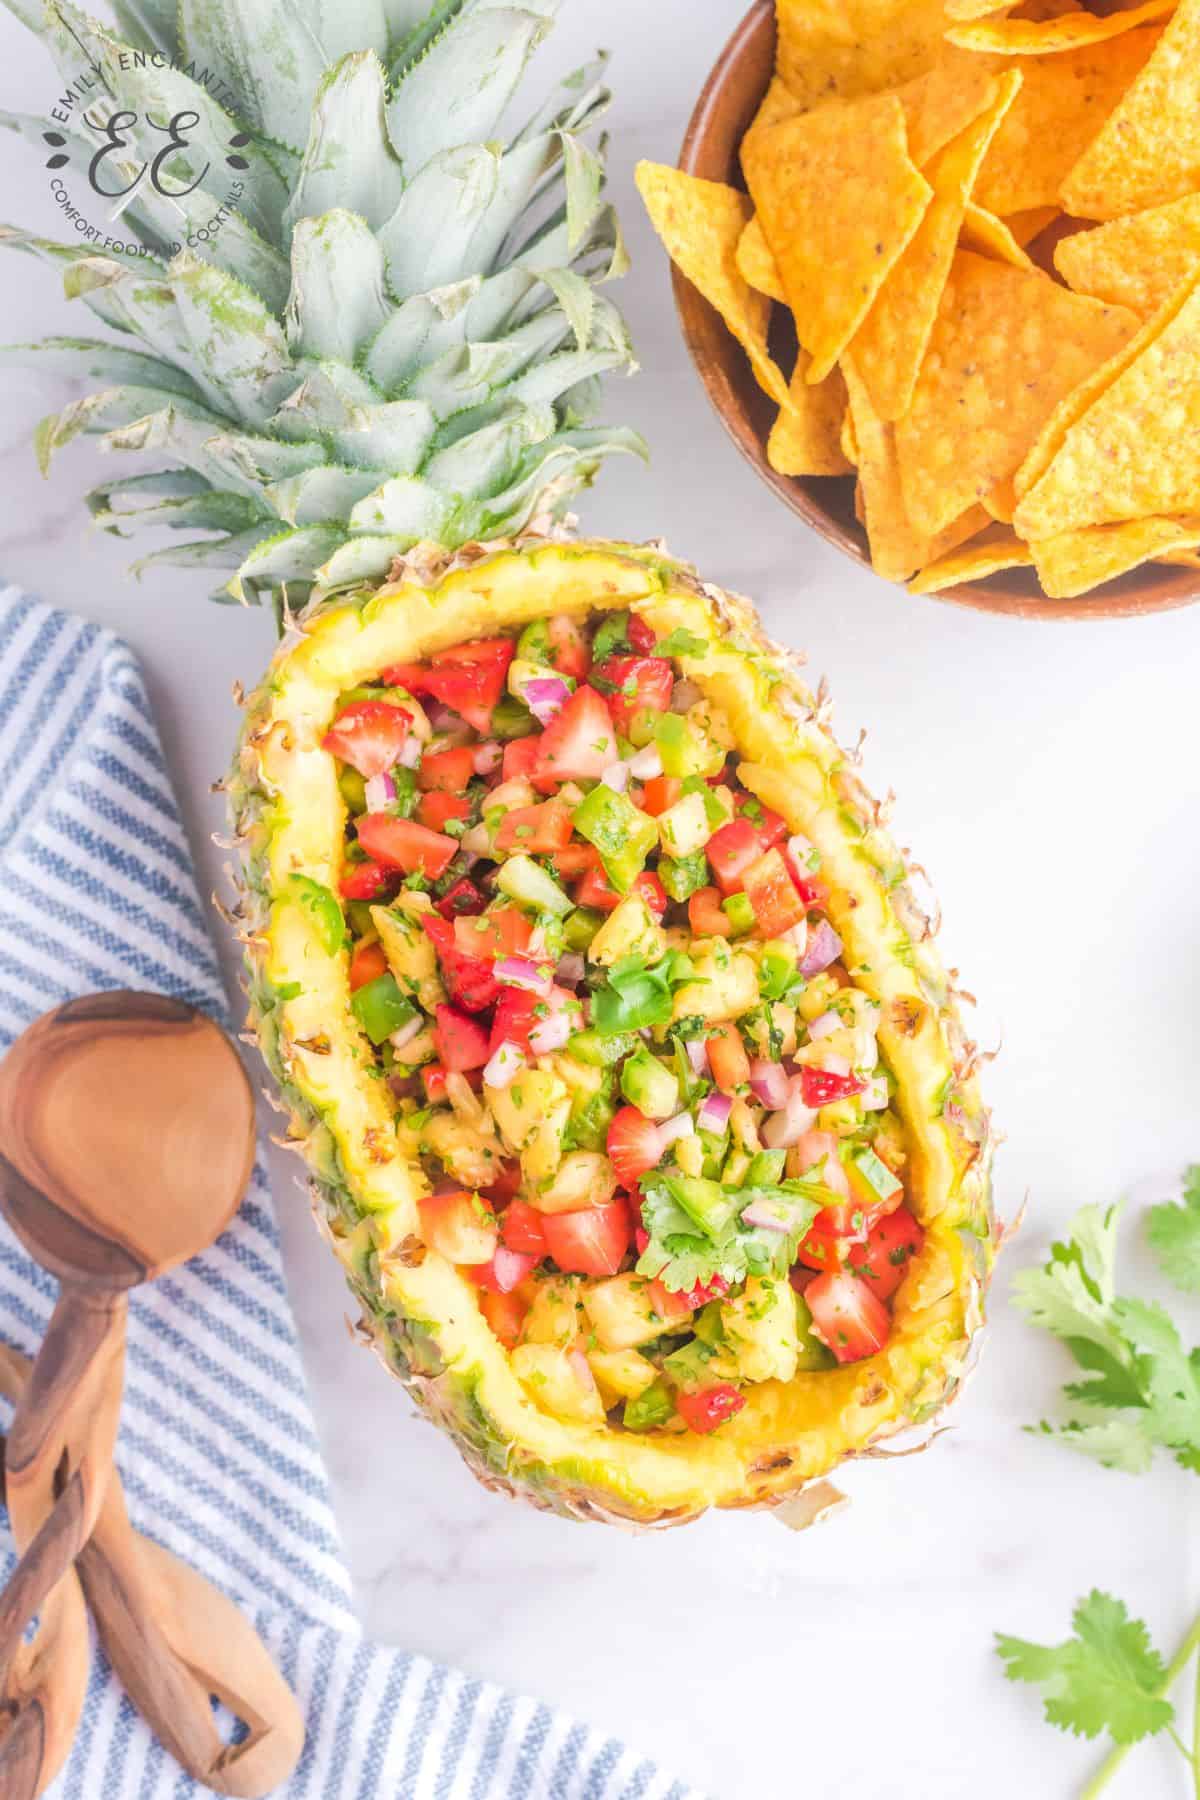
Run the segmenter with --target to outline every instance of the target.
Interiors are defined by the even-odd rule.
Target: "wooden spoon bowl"
[[[778,474],[766,460],[766,442],[777,408],[758,386],[745,355],[717,313],[673,264],[672,283],[685,341],[718,416],[740,452],[783,503],[819,535],[863,567],[871,567],[865,536],[854,515],[853,482],[848,478],[795,478]],[[772,0],[755,0],[720,55],[697,102],[680,152],[679,167],[692,175],[744,188],[739,159],[741,141],[765,94],[773,72],[776,30]],[[1060,601],[1044,598],[1032,570],[1007,571],[977,583],[958,585],[931,597],[982,611],[1039,619],[1134,617],[1187,605],[1200,598],[1200,578],[1195,571],[1149,563],[1088,595]],[[787,369],[796,342],[783,308],[776,307],[771,344]]]

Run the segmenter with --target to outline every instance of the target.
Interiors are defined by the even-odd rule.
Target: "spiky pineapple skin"
[[[283,1142],[301,1151],[309,1167],[314,1212],[361,1307],[359,1330],[429,1418],[455,1440],[469,1467],[484,1485],[566,1517],[642,1527],[685,1523],[714,1504],[724,1507],[784,1507],[793,1524],[811,1523],[838,1497],[824,1478],[842,1457],[834,1453],[808,1467],[789,1454],[766,1455],[747,1468],[737,1490],[664,1499],[636,1488],[624,1473],[616,1433],[611,1455],[546,1461],[532,1453],[484,1400],[479,1369],[448,1365],[439,1348],[439,1322],[399,1307],[385,1280],[389,1267],[419,1265],[426,1253],[416,1234],[386,1245],[377,1220],[364,1210],[328,1125],[309,1094],[281,1021],[281,998],[268,973],[271,921],[270,816],[275,797],[263,770],[263,743],[272,731],[278,662],[248,701],[240,751],[228,783],[230,807],[244,862],[236,921],[246,952],[249,1022],[278,1089],[289,1124]],[[725,644],[737,644],[749,667],[770,670],[769,702],[780,718],[818,732],[832,753],[833,787],[844,830],[858,839],[862,863],[906,940],[916,991],[928,1013],[918,1029],[936,1032],[948,1069],[938,1130],[951,1148],[961,1263],[954,1271],[955,1309],[935,1353],[914,1369],[900,1408],[874,1428],[868,1421],[880,1384],[867,1364],[847,1371],[847,1417],[863,1417],[849,1456],[883,1454],[878,1445],[906,1426],[930,1427],[961,1384],[1000,1236],[991,1198],[992,1133],[976,1085],[977,1054],[962,1028],[956,991],[937,957],[931,925],[912,891],[910,869],[884,828],[883,813],[856,776],[854,754],[838,750],[829,732],[826,697],[813,698],[800,678],[798,660],[766,638],[749,603],[703,582],[656,547],[556,543],[535,532],[499,545],[467,546],[453,555],[427,547],[393,571],[409,592],[434,596],[445,578],[467,567],[485,571],[499,558],[524,558],[532,580],[538,557],[612,558],[636,562],[654,593],[697,597],[712,607]],[[370,594],[332,601],[318,597],[294,627],[301,640],[350,607],[369,605]]]

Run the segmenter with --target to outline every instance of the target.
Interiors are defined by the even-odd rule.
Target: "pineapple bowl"
[[[22,1],[68,83],[84,55],[99,92],[66,128],[67,157],[87,162],[117,114],[135,121],[111,164],[132,183],[122,222],[137,251],[4,229],[0,241],[51,264],[110,334],[23,348],[101,384],[39,428],[42,464],[80,433],[153,460],[88,497],[106,530],[165,525],[185,538],[147,556],[212,572],[215,599],[274,606],[284,643],[251,696],[229,795],[244,867],[235,923],[246,947],[252,1024],[312,1180],[316,1214],[361,1305],[363,1332],[485,1483],[566,1515],[648,1525],[686,1521],[708,1508],[788,1504],[800,1523],[828,1503],[824,1474],[907,1425],[926,1425],[959,1386],[998,1239],[989,1196],[990,1138],[970,1047],[901,855],[793,659],[763,637],[752,609],[654,548],[575,539],[562,514],[608,453],[644,450],[634,432],[594,422],[600,376],[633,368],[625,325],[601,286],[626,263],[591,132],[608,99],[597,63],[502,135],[527,58],[552,22],[556,0],[354,0],[114,0],[112,27],[59,0],[39,16]],[[161,185],[137,177],[178,115],[192,117]],[[40,120],[7,120],[40,148]],[[226,194],[228,166],[243,169],[236,206]]]

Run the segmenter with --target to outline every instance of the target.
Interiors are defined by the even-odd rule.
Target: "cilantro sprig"
[[[1187,1292],[1200,1293],[1200,1164],[1194,1164],[1184,1172],[1182,1203],[1163,1203],[1150,1208],[1148,1216],[1148,1237],[1164,1270],[1179,1288]]]
[[[796,1259],[797,1250],[819,1209],[837,1198],[815,1180],[789,1180],[777,1185],[725,1190],[733,1202],[727,1222],[716,1230],[706,1230],[680,1200],[685,1183],[667,1171],[642,1181],[642,1219],[650,1240],[637,1265],[640,1274],[659,1279],[670,1292],[689,1292],[698,1285],[707,1286],[718,1275],[732,1286],[745,1281],[749,1275],[775,1275],[783,1279]],[[754,1201],[770,1201],[790,1220],[787,1231],[745,1225],[740,1216]]]

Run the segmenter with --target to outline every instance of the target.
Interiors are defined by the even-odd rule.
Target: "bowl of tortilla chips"
[[[971,607],[1033,618],[1135,616],[1200,599],[1200,0],[1001,0],[756,0],[724,49],[694,110],[677,168],[643,162],[636,173],[642,197],[669,254],[684,339],[733,441],[782,500],[822,536],[887,579]]]

